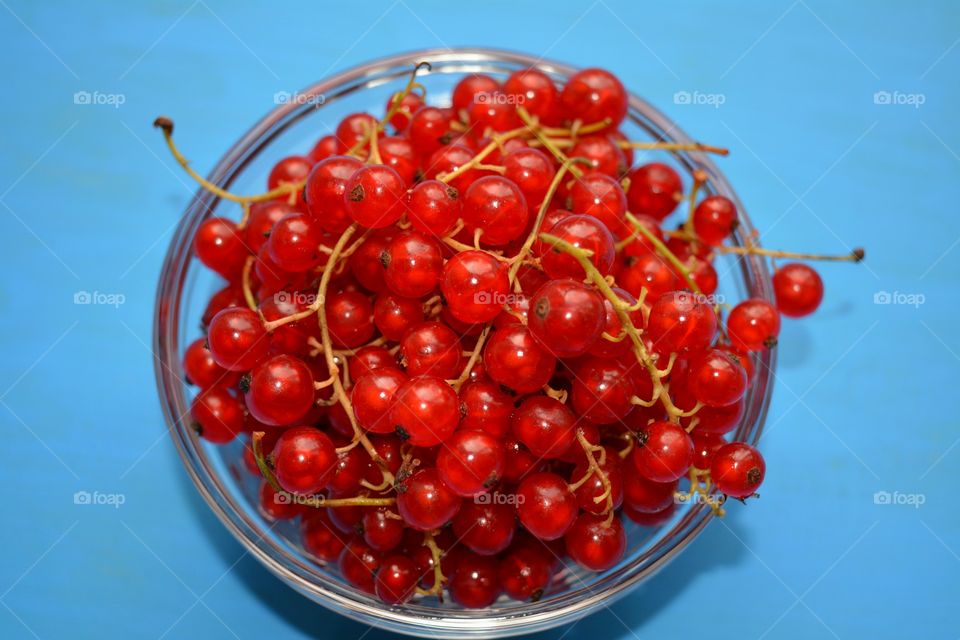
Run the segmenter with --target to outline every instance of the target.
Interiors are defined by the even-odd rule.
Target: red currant
[[[819,306],[822,300],[824,292],[824,287],[821,277],[814,269],[803,263],[787,263],[777,269],[773,276],[774,291],[778,310],[784,315],[790,317],[801,317],[813,313]]]
[[[751,298],[743,301],[736,305],[730,313],[727,319],[727,331],[733,345],[739,349],[746,351],[758,351],[775,346],[780,328],[780,318],[777,309],[767,301],[755,298]]]
[[[577,500],[566,482],[558,475],[546,472],[529,475],[519,484],[517,491],[517,511],[519,519],[528,532],[543,540],[554,540],[563,536],[572,525],[577,516],[578,510]]]
[[[407,229],[391,240],[387,248],[380,256],[380,261],[385,267],[385,283],[395,294],[410,298],[419,298],[433,291],[439,283],[442,269],[442,256],[440,247],[435,240],[417,231]]]
[[[204,390],[196,396],[191,404],[191,416],[197,425],[199,434],[210,442],[221,444],[232,441],[243,429],[244,421],[243,408],[238,400],[222,387],[215,386]]]
[[[299,426],[285,430],[274,446],[271,457],[277,481],[286,492],[301,495],[313,495],[327,486],[334,470],[337,458],[334,445],[328,436],[318,429],[308,426]]]
[[[699,239],[710,245],[720,245],[736,226],[737,220],[737,210],[733,202],[724,196],[714,195],[706,198],[700,202],[694,210],[693,219],[694,231]]]
[[[438,452],[436,462],[440,477],[451,490],[458,495],[466,497],[474,497],[487,492],[497,485],[503,473],[505,462],[505,453],[502,443],[492,435],[484,431],[471,431],[459,430],[449,437]]]
[[[720,491],[727,495],[738,498],[744,498],[754,494],[762,482],[765,476],[765,462],[760,452],[750,445],[738,442],[725,445],[714,453],[710,468],[710,477]]]
[[[463,322],[472,324],[489,322],[500,313],[510,285],[506,265],[487,252],[474,250],[461,252],[452,257],[444,266],[441,283],[441,290],[453,316]]]
[[[398,221],[405,211],[406,185],[403,179],[395,169],[385,165],[366,165],[357,170],[347,182],[344,195],[346,211],[353,221],[366,228],[377,229],[387,227]]]
[[[395,394],[401,385],[408,380],[408,376],[398,369],[391,367],[386,367],[375,370],[357,379],[351,393],[351,399],[357,421],[361,427],[368,431],[376,433],[391,433],[395,430],[395,426],[388,417]]]
[[[556,359],[546,350],[539,346],[527,329],[521,325],[513,325],[498,329],[491,334],[484,348],[483,360],[488,374],[494,381],[522,394],[531,393],[540,389],[550,381],[555,371]]]
[[[567,552],[581,566],[592,571],[605,571],[615,566],[622,558],[626,549],[626,535],[620,520],[615,517],[607,523],[607,516],[585,513],[579,517],[567,533],[565,537]]]
[[[461,498],[444,484],[437,469],[427,468],[417,472],[405,480],[398,488],[397,507],[400,514],[409,526],[422,531],[429,531],[443,526],[455,516],[461,505]]]
[[[207,335],[207,342],[210,352],[217,364],[230,371],[248,371],[265,357],[270,343],[259,316],[248,308],[232,307],[220,311],[211,321]]]
[[[685,474],[693,462],[694,450],[692,440],[683,428],[672,422],[661,421],[652,423],[638,433],[638,443],[632,454],[632,460],[637,471],[642,477],[655,482],[670,482],[676,480]]]
[[[494,175],[478,179],[467,189],[463,199],[462,217],[468,231],[472,234],[477,230],[483,231],[479,241],[492,247],[505,245],[518,238],[526,227],[528,220],[527,204],[523,194],[515,183],[501,176]]]
[[[289,425],[303,418],[313,405],[315,397],[314,381],[309,367],[300,359],[287,355],[278,355],[258,365],[252,370],[248,390],[245,395],[246,406],[252,415],[262,423],[273,426]]]
[[[528,322],[528,329],[535,339],[557,357],[568,358],[583,355],[592,347],[604,329],[606,316],[603,299],[592,287],[570,279],[549,281],[537,290],[530,303],[531,311]]]
[[[631,212],[650,216],[656,220],[662,220],[672,213],[682,199],[682,183],[679,175],[673,168],[661,163],[651,163],[640,166],[629,173],[630,184],[627,194],[628,203]]]
[[[406,381],[396,390],[390,412],[390,419],[398,436],[416,446],[432,447],[447,439],[457,427],[459,420],[459,402],[456,393],[443,379],[431,376],[419,376]]]

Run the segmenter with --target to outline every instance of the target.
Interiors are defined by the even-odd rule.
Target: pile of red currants
[[[782,318],[812,314],[823,298],[823,284],[817,272],[799,261],[775,266],[776,305],[759,298],[724,305],[713,260],[723,254],[815,259],[821,257],[761,249],[750,236],[725,245],[738,225],[737,207],[723,195],[702,196],[710,180],[699,170],[687,195],[677,171],[663,163],[632,166],[636,149],[727,153],[711,145],[630,141],[618,128],[628,112],[628,95],[618,79],[602,69],[583,69],[560,87],[538,69],[517,70],[502,83],[483,75],[467,75],[456,85],[450,107],[429,106],[417,66],[403,90],[390,97],[382,118],[364,112],[347,116],[306,155],[282,158],[268,175],[266,193],[241,197],[196,175],[172,141],[173,121],[156,119],[174,156],[206,189],[240,206],[240,222],[216,216],[203,222],[193,242],[196,257],[228,282],[210,300],[202,320],[207,334],[189,345],[183,357],[183,373],[199,390],[191,406],[197,433],[214,444],[245,438],[245,467],[261,480],[260,508],[268,519],[301,519],[303,548],[322,563],[337,563],[344,580],[394,606],[417,596],[448,596],[463,607],[488,607],[501,595],[532,602],[547,593],[565,558],[590,571],[606,571],[621,562],[627,547],[623,518],[648,527],[668,521],[679,503],[696,498],[722,514],[724,499],[753,497],[764,478],[765,460],[750,444],[726,441],[742,417],[759,352],[775,346]],[[680,224],[663,225],[678,206],[687,214]],[[864,256],[859,250],[832,259],[856,261]]]

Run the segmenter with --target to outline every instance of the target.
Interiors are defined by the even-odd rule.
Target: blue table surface
[[[960,381],[957,286],[960,275],[960,129],[957,118],[960,54],[960,7],[950,0],[865,2],[791,1],[709,3],[559,2],[544,4],[493,1],[463,6],[446,2],[283,3],[163,2],[40,3],[6,0],[0,2],[0,46],[3,52],[0,271],[0,411],[5,479],[0,494],[7,509],[0,535],[0,637],[6,638],[309,638],[383,638],[388,634],[345,620],[294,594],[240,549],[196,495],[168,439],[156,396],[150,342],[155,283],[173,227],[193,190],[168,156],[150,122],[159,112],[174,115],[194,166],[206,172],[235,138],[273,105],[273,93],[303,87],[325,73],[401,50],[469,44],[513,48],[576,64],[606,66],[700,139],[734,149],[721,161],[770,245],[837,253],[862,244],[869,250],[865,264],[823,266],[828,293],[820,311],[807,321],[784,321],[776,393],[762,445],[769,465],[763,497],[713,523],[673,564],[618,605],[543,638],[716,637],[757,638],[958,637],[954,607],[960,597],[960,513],[952,484],[960,458],[954,385]],[[77,490],[123,495],[123,505],[74,505]],[[79,291],[123,296],[123,305],[73,303]],[[79,91],[89,91],[97,104],[74,104]],[[886,491],[893,504],[876,504],[875,493]],[[673,98],[678,91],[691,94],[691,105]]]

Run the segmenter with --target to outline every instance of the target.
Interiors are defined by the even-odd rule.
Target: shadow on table
[[[527,636],[531,640],[554,640],[562,637],[566,640],[594,640],[601,626],[605,636],[614,637],[633,635],[627,630],[640,630],[647,620],[683,594],[684,590],[702,574],[739,563],[748,553],[743,544],[751,544],[747,535],[738,525],[741,510],[735,504],[722,523],[713,523],[682,553],[664,569],[632,593],[610,607],[569,626]],[[371,640],[405,637],[355,622],[328,610],[304,597],[297,595],[251,556],[245,556],[231,571],[250,592],[263,602],[279,617],[307,637],[360,638]],[[186,474],[181,472],[176,474],[201,525],[226,564],[233,564],[244,550],[211,511],[190,482]],[[742,544],[727,527],[743,540]]]

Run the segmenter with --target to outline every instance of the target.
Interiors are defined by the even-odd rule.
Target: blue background
[[[960,275],[960,128],[957,124],[960,12],[955,2],[841,2],[813,1],[641,3],[631,2],[472,3],[469,8],[448,2],[278,3],[183,2],[47,3],[0,1],[3,149],[0,158],[0,308],[0,417],[3,454],[0,601],[0,637],[382,638],[385,634],[336,617],[290,591],[243,553],[196,496],[167,437],[156,397],[150,341],[154,289],[166,244],[193,188],[167,155],[150,121],[160,112],[176,116],[180,138],[195,166],[205,173],[242,131],[273,106],[274,92],[295,90],[332,71],[397,51],[468,44],[513,48],[573,63],[606,66],[702,140],[734,149],[722,163],[771,247],[838,252],[861,245],[869,250],[864,265],[824,265],[828,296],[812,320],[784,323],[775,399],[762,445],[770,467],[762,497],[715,523],[674,563],[629,598],[590,618],[542,637],[956,637],[960,535],[954,473],[960,460],[955,395],[960,369],[956,284]],[[123,506],[74,506],[72,495],[81,490],[123,494]],[[124,295],[123,306],[73,304],[77,291]],[[76,91],[123,95],[123,105],[75,105]],[[674,103],[678,91],[722,97],[723,105]],[[923,505],[874,504],[880,490]],[[875,293],[898,292],[899,304],[875,304]],[[923,105],[875,103],[879,90],[905,101]]]

